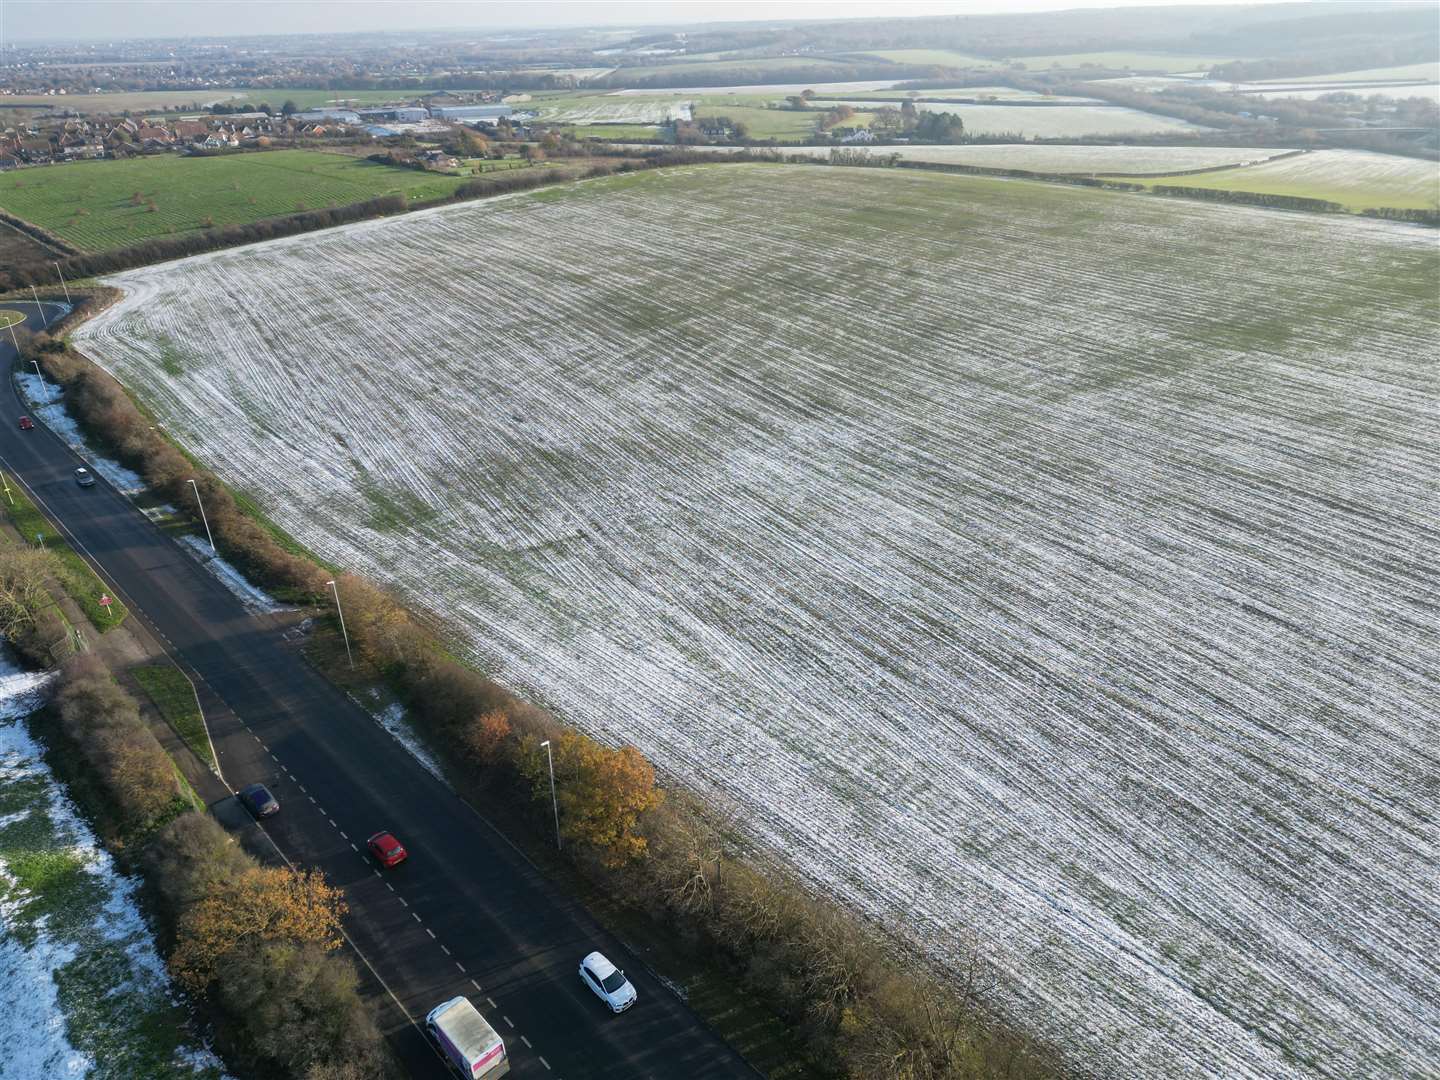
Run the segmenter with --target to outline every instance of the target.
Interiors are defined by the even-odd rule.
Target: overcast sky
[[[1063,8],[1233,3],[1237,0],[1128,0],[1126,4],[1057,0],[616,0],[330,0],[0,0],[0,35],[7,42],[270,33],[297,33],[336,30],[382,30],[635,25],[686,22],[932,15],[1055,10]]]

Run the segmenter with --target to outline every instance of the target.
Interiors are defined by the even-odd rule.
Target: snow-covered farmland
[[[896,154],[903,160],[1068,174],[1144,174],[1165,175],[1188,170],[1250,164],[1292,152],[1284,149],[1188,146],[1077,145],[1014,143],[1002,144],[859,146],[848,148],[866,150],[874,159]],[[831,147],[797,146],[779,148],[785,156],[800,155],[826,160],[831,156]],[[735,153],[734,146],[687,146],[687,151]],[[634,144],[634,150],[654,150],[653,146]]]
[[[1325,149],[1236,169],[1182,178],[1175,182],[1184,185],[1287,194],[1326,199],[1356,209],[1385,206],[1425,209],[1440,203],[1440,163],[1359,150]]]
[[[1118,106],[1062,105],[1034,106],[1006,105],[964,105],[918,102],[915,107],[921,111],[936,111],[957,114],[963,119],[966,131],[976,134],[1014,134],[1027,138],[1055,138],[1197,132],[1211,129],[1175,118]],[[814,100],[811,104],[818,108],[828,108],[844,103],[862,111],[877,108],[876,103],[854,100],[846,102]]]
[[[1265,1080],[1422,1080],[1440,1057],[1440,871],[1436,858],[1435,779],[1440,770],[1440,425],[1433,304],[1440,262],[1431,234],[1413,227],[932,173],[742,165],[656,171],[424,212],[140,269],[112,279],[128,296],[75,336],[153,407],[171,431],[315,552],[388,582],[443,615],[497,673],[606,739],[635,741],[667,772],[732,805],[754,836],[788,854],[814,882],[883,917],[924,947],[945,927],[973,927],[1005,971],[1004,1000],[1107,1076]]]
[[[690,120],[692,102],[687,100],[630,100],[609,95],[582,98],[562,99],[538,105],[537,112],[545,122],[581,125],[608,123],[643,124],[658,124],[673,120]]]

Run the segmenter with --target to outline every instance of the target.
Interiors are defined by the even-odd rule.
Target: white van
[[[432,1008],[426,1018],[427,1029],[453,1068],[463,1077],[496,1080],[510,1071],[505,1045],[493,1028],[465,997],[459,996]]]

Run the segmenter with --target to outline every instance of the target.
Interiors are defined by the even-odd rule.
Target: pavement
[[[21,483],[67,538],[195,681],[222,773],[201,792],[218,819],[296,866],[319,869],[344,892],[350,909],[344,925],[369,995],[376,1002],[382,1028],[412,1076],[426,1080],[451,1075],[422,1031],[427,1011],[456,995],[466,995],[505,1039],[515,1078],[702,1079],[759,1075],[571,898],[563,894],[500,832],[404,751],[370,716],[305,663],[277,620],[248,613],[239,600],[102,478],[82,489],[72,479],[82,459],[42,424],[22,432],[14,420],[29,411],[9,378],[0,399],[11,404],[12,419],[0,414],[0,468]],[[634,1008],[614,1017],[577,977],[579,959],[597,947],[628,973],[640,996]],[[267,784],[283,806],[280,813],[257,825],[228,793],[256,780]],[[410,851],[409,861],[387,871],[365,855],[365,839],[379,830],[392,831]],[[58,304],[5,303],[27,314],[26,327],[38,331],[62,315]],[[0,369],[10,371],[15,349],[1,332]]]

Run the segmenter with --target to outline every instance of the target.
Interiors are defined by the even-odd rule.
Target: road
[[[0,466],[17,478],[119,595],[203,681],[202,694],[223,776],[231,790],[259,780],[274,790],[283,810],[262,825],[280,852],[295,865],[318,868],[344,890],[350,911],[345,926],[381,1002],[382,1027],[415,1077],[448,1076],[418,1027],[431,1007],[458,994],[468,996],[507,1041],[514,1076],[522,1078],[750,1078],[758,1075],[571,899],[559,893],[526,858],[467,804],[422,767],[364,712],[308,666],[271,620],[251,615],[228,590],[101,478],[92,488],[79,488],[71,474],[83,460],[43,425],[21,432],[15,419],[29,411],[10,379],[1,395],[14,415],[0,418]],[[578,981],[578,959],[598,947],[629,974],[640,996],[635,1007],[615,1017]],[[393,831],[412,853],[407,863],[385,872],[364,855],[364,838],[382,829]],[[56,305],[6,304],[27,314],[27,327],[36,331],[61,316]],[[238,822],[233,799],[213,806],[222,821]],[[5,333],[0,365],[10,371],[15,351]]]

